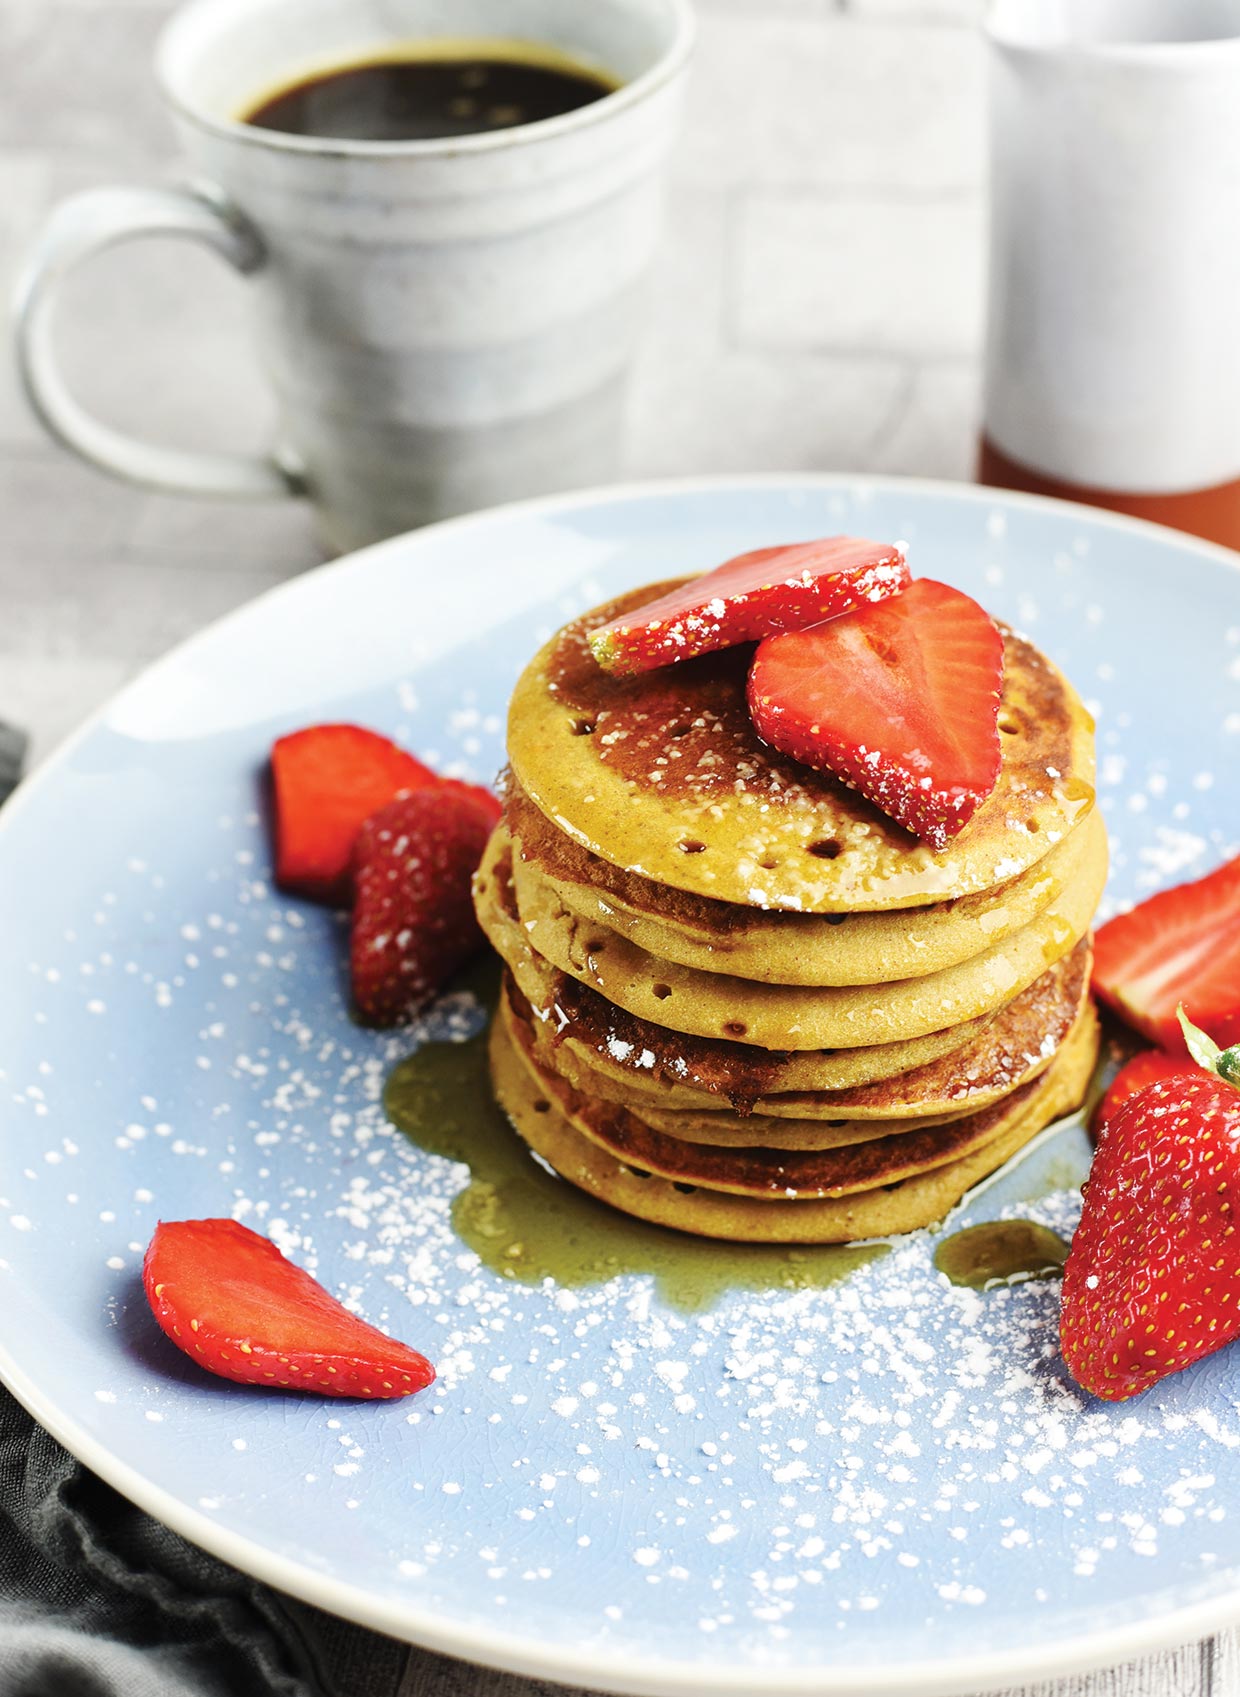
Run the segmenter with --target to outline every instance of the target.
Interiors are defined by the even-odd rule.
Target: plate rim
[[[946,1697],[1109,1667],[1211,1634],[1240,1620],[1240,1572],[1215,1596],[1129,1624],[1081,1633],[1039,1651],[998,1650],[893,1671],[861,1665],[835,1664],[799,1669],[675,1661],[539,1644],[513,1631],[443,1626],[441,1614],[380,1600],[364,1589],[324,1575],[225,1526],[148,1480],[43,1393],[0,1340],[0,1377],[35,1420],[84,1465],[146,1512],[200,1548],[281,1592],[404,1642],[505,1672],[636,1697],[752,1697],[755,1678],[770,1697]],[[363,571],[375,556],[421,547],[423,540],[541,513],[566,513],[593,506],[734,490],[872,491],[946,497],[958,503],[1054,512],[1091,528],[1153,536],[1240,574],[1240,555],[1219,544],[1135,517],[1060,499],[941,479],[862,473],[764,472],[637,480],[524,499],[408,531],[329,560],[276,584],[209,623],[143,667],[53,750],[0,810],[1,834],[127,696],[261,605],[294,592],[309,578]]]

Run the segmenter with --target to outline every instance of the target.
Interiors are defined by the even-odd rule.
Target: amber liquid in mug
[[[372,60],[329,68],[266,95],[240,114],[243,123],[296,136],[352,141],[395,142],[452,138],[504,130],[567,114],[607,96],[620,85],[614,78],[548,46],[526,42],[439,41],[407,44]]]

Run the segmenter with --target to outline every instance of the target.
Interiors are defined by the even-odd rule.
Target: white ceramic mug
[[[71,199],[54,212],[19,281],[17,351],[28,395],[50,432],[106,471],[161,490],[229,496],[310,495],[329,543],[344,550],[424,522],[518,496],[602,480],[615,472],[626,368],[639,330],[642,284],[657,236],[661,164],[671,142],[694,27],[687,0],[343,0],[196,0],[173,17],[158,45],[156,72],[190,166],[186,187],[97,189]],[[260,353],[278,397],[280,443],[269,459],[182,452],[125,438],[86,414],[67,390],[55,361],[51,323],[57,283],[70,268],[100,248],[134,236],[191,236],[253,279]],[[550,45],[612,75],[617,90],[559,118],[441,141],[353,142],[284,134],[245,124],[238,115],[305,75],[384,54],[403,43],[448,35],[457,41],[521,40]]]
[[[998,481],[1076,492],[1240,545],[1240,0],[995,0],[990,16],[992,197],[990,306],[985,399],[985,445]]]

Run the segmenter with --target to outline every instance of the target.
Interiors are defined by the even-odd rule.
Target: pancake
[[[519,919],[530,946],[556,967],[590,985],[613,1004],[679,1032],[708,1037],[730,1037],[762,1048],[799,1050],[848,1047],[904,1041],[997,1011],[1070,950],[1088,930],[1106,879],[1105,840],[1071,886],[1022,930],[943,972],[881,985],[816,988],[759,983],[661,961],[602,924],[587,924],[566,909],[548,886],[516,891]],[[502,853],[504,826],[499,826],[496,853]],[[485,911],[479,911],[484,931],[489,923]]]
[[[745,1116],[718,1112],[701,1114],[657,1108],[628,1110],[653,1131],[683,1142],[728,1148],[760,1147],[790,1150],[808,1150],[844,1147],[881,1138],[946,1127],[972,1114],[968,1108],[958,1108],[942,1114],[897,1119],[809,1118],[767,1116],[758,1112]],[[1050,1057],[1033,1072],[1034,1077],[1048,1066]]]
[[[686,966],[769,983],[833,986],[874,984],[929,974],[963,961],[1026,926],[1060,896],[1091,856],[1100,855],[1106,831],[1100,813],[1093,813],[1025,874],[977,895],[915,909],[833,916],[762,911],[654,884],[589,852],[551,824],[513,781],[507,798],[506,819],[515,844],[514,877],[519,894],[540,882],[551,889],[565,908],[589,924],[605,923],[650,955]]]
[[[728,1148],[683,1141],[656,1130],[630,1111],[577,1092],[561,1075],[539,1063],[531,1027],[506,1008],[504,1014],[508,1035],[537,1080],[576,1130],[619,1160],[670,1181],[767,1200],[837,1197],[887,1186],[960,1159],[1005,1135],[1022,1118],[1028,1103],[1044,1086],[1039,1078],[1026,1083],[998,1104],[943,1125],[900,1133],[834,1149],[795,1152],[756,1146]],[[1059,1077],[1078,1081],[1082,1097],[1098,1054],[1098,1030],[1093,1008],[1084,1008],[1052,1065]]]
[[[937,855],[837,780],[776,753],[756,735],[744,699],[750,648],[732,649],[631,678],[604,673],[589,654],[587,631],[673,588],[666,582],[636,590],[572,622],[550,640],[521,675],[512,698],[508,728],[509,757],[518,783],[552,823],[594,854],[656,883],[751,907],[819,913],[877,911],[970,896],[1016,878],[1042,859],[1084,818],[1094,803],[1093,723],[1067,681],[1029,642],[1007,631],[1005,680],[1000,718],[1004,759],[997,787],[948,849]]]
[[[968,1191],[1006,1162],[1043,1129],[1078,1105],[1085,1084],[1079,1073],[1049,1069],[1025,1103],[1017,1119],[1000,1138],[962,1158],[886,1188],[840,1198],[796,1201],[759,1200],[696,1188],[687,1191],[654,1176],[642,1177],[575,1130],[516,1050],[500,1020],[492,1026],[490,1053],[495,1095],[522,1139],[566,1180],[607,1203],[638,1218],[702,1236],[735,1241],[797,1244],[840,1243],[906,1233],[939,1222]]]
[[[593,1049],[561,1039],[558,1047],[569,1063],[559,1065],[578,1087],[631,1108],[658,1129],[668,1129],[662,1116],[676,1114],[680,1125],[700,1127],[702,1141],[758,1141],[743,1132],[750,1116],[760,1114],[769,1126],[782,1119],[893,1123],[909,1120],[929,1123],[988,1106],[1043,1069],[1065,1038],[1088,994],[1093,951],[1086,939],[997,1014],[968,1044],[910,1071],[850,1089],[813,1092],[776,1092],[742,1104],[740,1110],[722,1111],[718,1095],[679,1083],[665,1066],[635,1071],[616,1063],[603,1044]],[[811,1147],[810,1142],[784,1142],[768,1131],[759,1140],[781,1147]],[[717,1128],[734,1127],[737,1135],[718,1135]],[[689,1041],[664,1033],[666,1044]],[[677,1135],[696,1136],[697,1131],[681,1130]]]
[[[539,1016],[551,1020],[577,1052],[613,1066],[633,1078],[650,1078],[707,1092],[739,1111],[776,1091],[815,1092],[857,1087],[905,1073],[958,1050],[978,1036],[992,1016],[941,1029],[905,1043],[880,1043],[850,1050],[770,1051],[731,1039],[695,1037],[631,1015],[574,978],[558,970],[531,948],[516,915],[508,863],[501,834],[492,838],[474,882],[475,906],[484,932]]]
[[[627,1100],[612,1089],[610,1081],[590,1067],[569,1046],[553,1037],[546,1023],[534,1016],[526,1000],[509,980],[503,992],[503,1016],[524,1026],[534,1058],[541,1069],[556,1072],[579,1094],[596,1099],[619,1112],[630,1112],[651,1128],[686,1141],[744,1148],[759,1143],[768,1148],[795,1151],[839,1148],[925,1125],[943,1123],[937,1118],[910,1121],[883,1119],[806,1119],[715,1113],[680,1112],[667,1109],[636,1092]]]

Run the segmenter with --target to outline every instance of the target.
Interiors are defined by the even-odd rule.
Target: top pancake
[[[1023,638],[1005,632],[1006,670],[1000,719],[1004,759],[996,789],[946,851],[936,855],[846,786],[771,749],[759,739],[746,710],[745,683],[752,647],[729,650],[635,677],[619,678],[602,672],[588,651],[588,631],[674,587],[663,582],[619,597],[565,626],[529,664],[514,690],[508,725],[509,758],[522,789],[553,823],[602,859],[673,888],[752,907],[818,913],[863,912],[923,905],[977,893],[1018,876],[1047,854],[1088,812],[1094,801],[1093,726],[1088,714],[1062,675]]]

